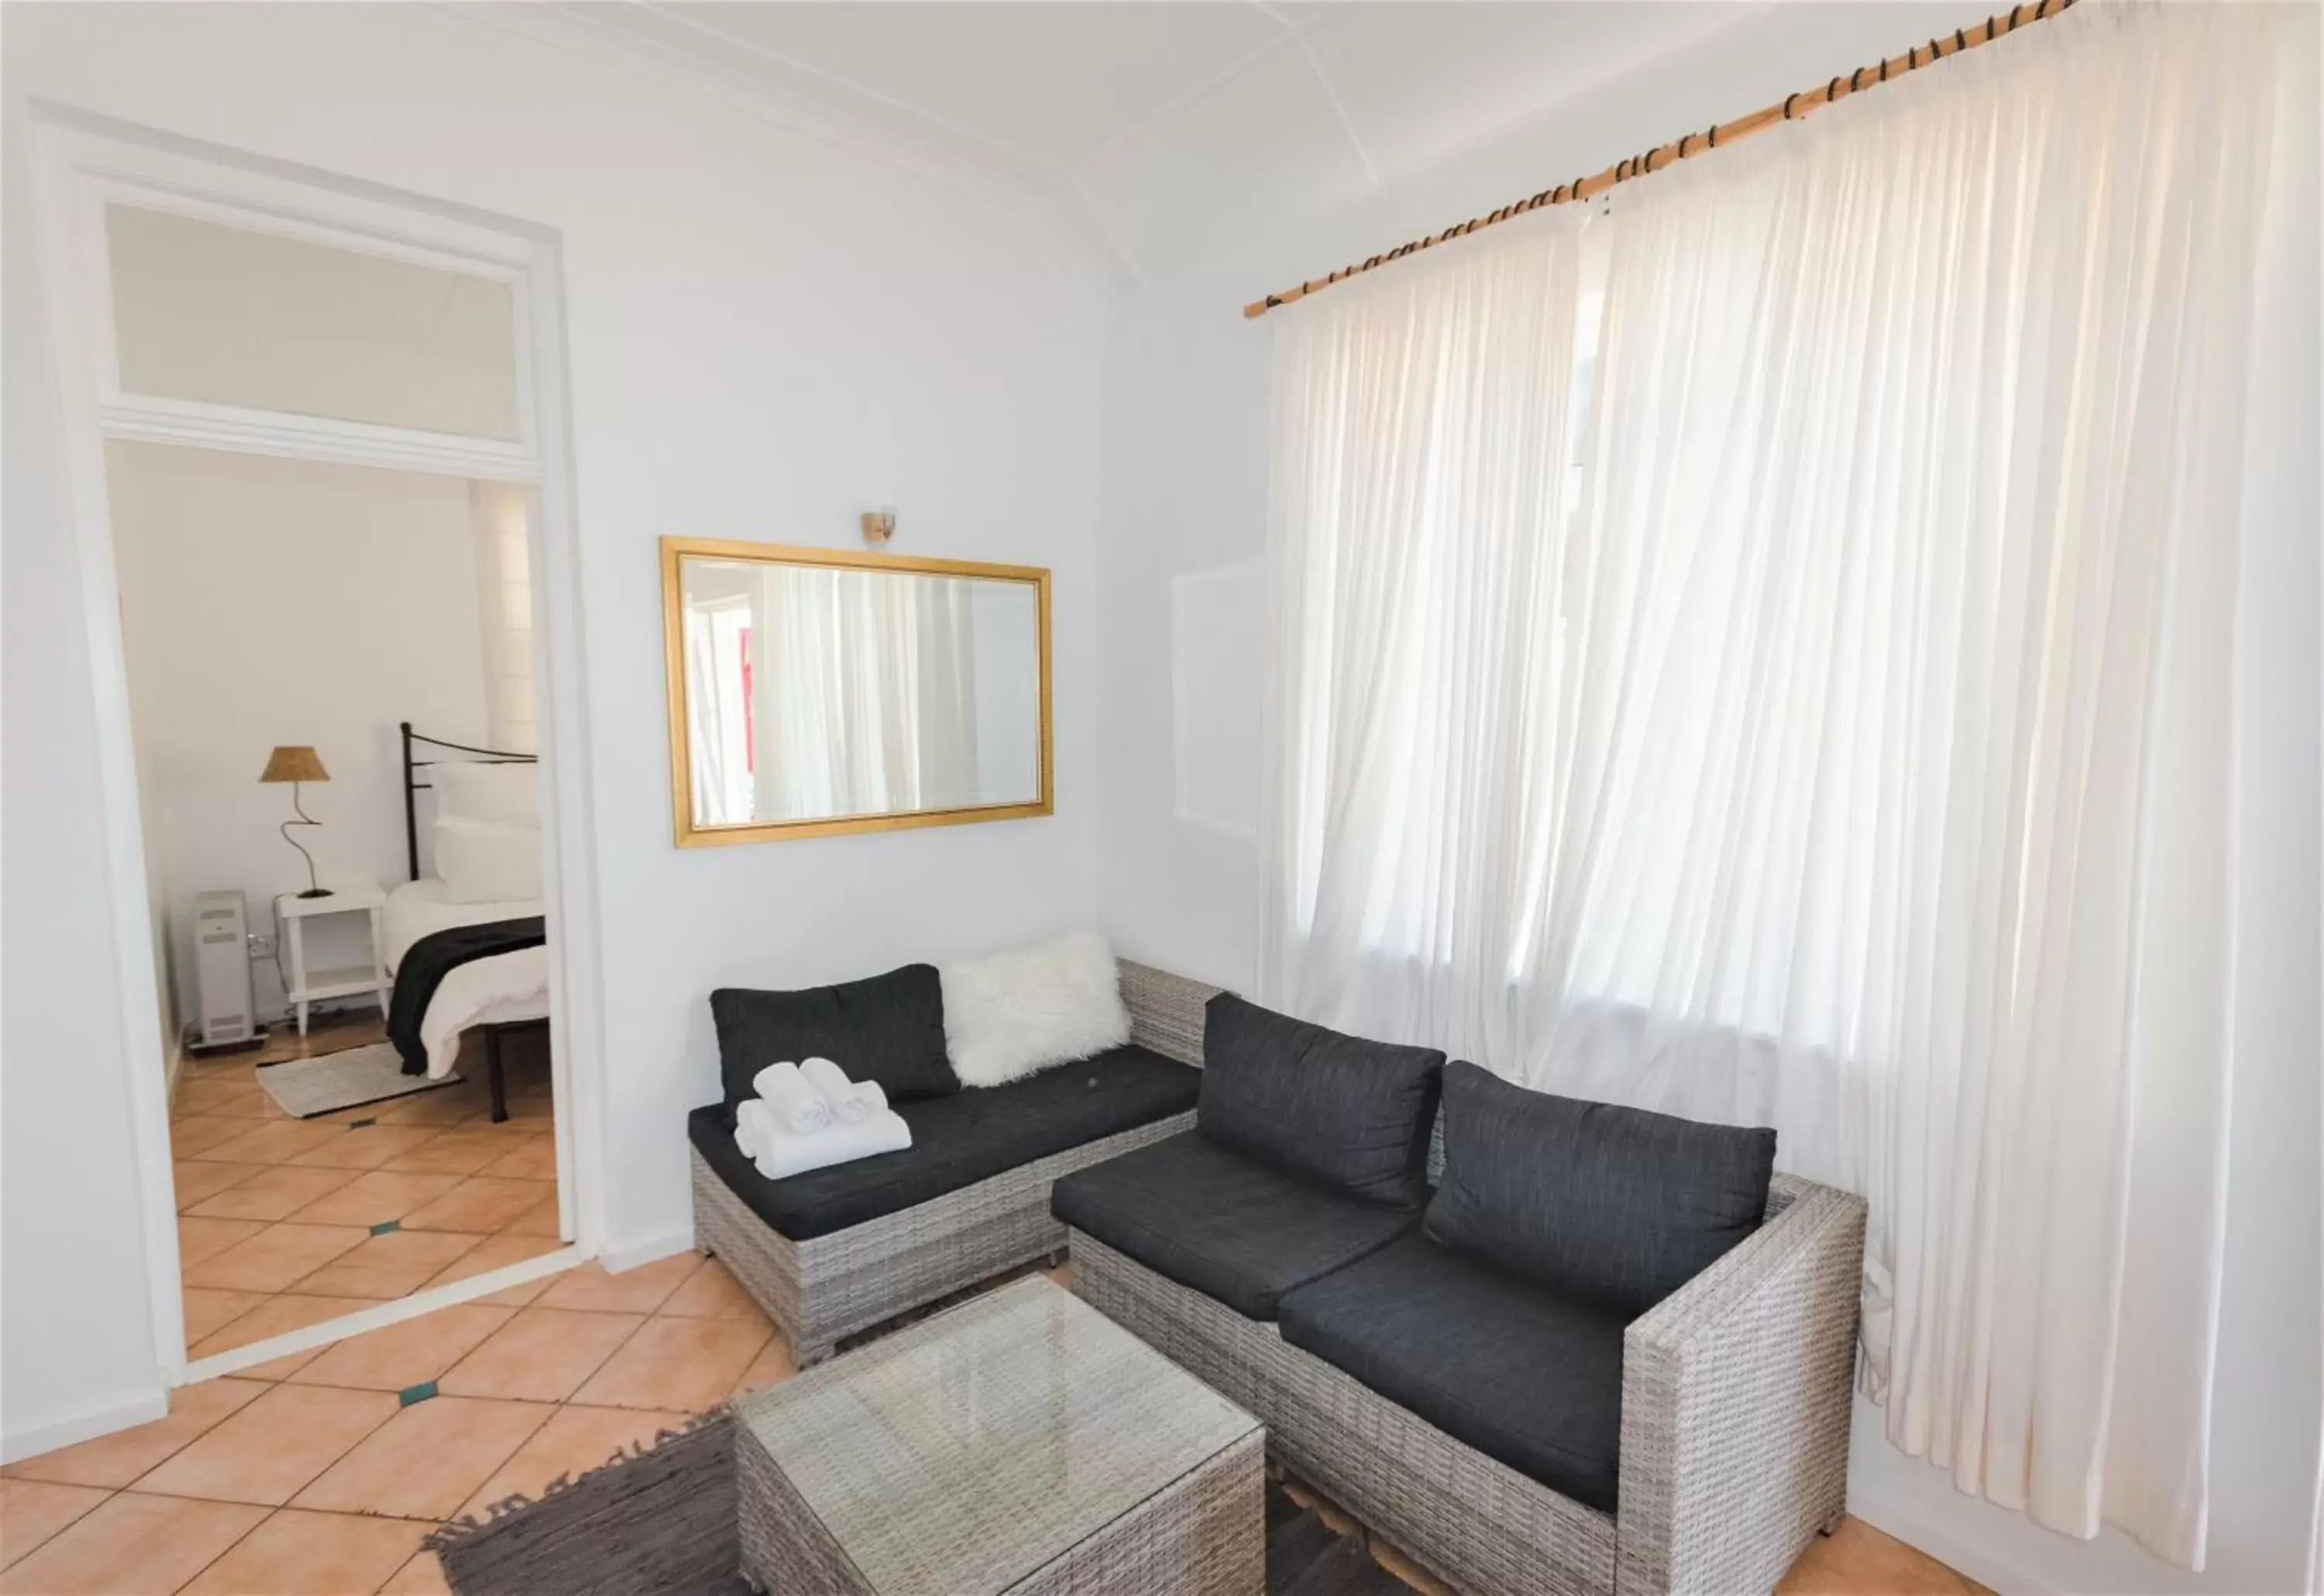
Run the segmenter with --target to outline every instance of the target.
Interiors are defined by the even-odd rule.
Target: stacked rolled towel
[[[752,1081],[758,1099],[767,1104],[776,1122],[793,1134],[807,1135],[827,1127],[834,1116],[829,1100],[807,1079],[801,1065],[780,1061],[761,1071]]]
[[[887,1105],[883,1092],[876,1083],[853,1083],[828,1059],[810,1059],[804,1065],[777,1064],[761,1072],[752,1084],[758,1095],[741,1103],[736,1110],[734,1141],[766,1179],[777,1179],[911,1146],[910,1127]]]
[[[868,1114],[888,1107],[883,1090],[876,1081],[852,1083],[836,1064],[826,1058],[810,1057],[797,1066],[803,1080],[824,1100],[835,1120],[852,1123],[863,1120]]]

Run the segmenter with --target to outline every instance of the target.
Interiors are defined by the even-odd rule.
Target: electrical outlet
[[[253,958],[272,958],[276,953],[276,939],[274,934],[263,932],[253,932],[248,936],[249,950]]]

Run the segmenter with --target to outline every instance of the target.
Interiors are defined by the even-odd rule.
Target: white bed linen
[[[453,903],[446,895],[446,883],[439,879],[427,878],[400,885],[389,893],[383,915],[385,964],[392,976],[412,945],[427,935],[460,926],[539,916],[545,912],[540,899]]]
[[[420,1029],[431,1079],[448,1075],[456,1061],[461,1035],[472,1027],[549,1018],[547,947],[537,946],[470,961],[447,973],[433,994]],[[540,899],[456,904],[446,899],[444,881],[429,877],[391,890],[383,915],[383,953],[392,975],[410,946],[426,936],[458,926],[537,916],[544,911]]]

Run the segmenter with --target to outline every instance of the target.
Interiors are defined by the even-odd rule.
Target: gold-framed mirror
[[[1046,816],[1055,812],[1048,569],[1038,567],[669,536],[661,543],[675,842],[687,847]]]

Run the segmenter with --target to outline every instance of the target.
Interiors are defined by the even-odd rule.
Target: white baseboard
[[[1945,1528],[1888,1492],[1864,1490],[1851,1482],[1846,1505],[1847,1512],[1996,1591],[2011,1596],[2070,1596],[2067,1587],[2001,1554],[1987,1541]]]
[[[623,1247],[608,1249],[602,1253],[600,1261],[608,1273],[618,1273],[692,1250],[695,1244],[691,1226],[685,1230]]]
[[[168,1410],[168,1392],[158,1381],[152,1393],[106,1409],[32,1429],[0,1435],[0,1463],[12,1463],[166,1416]]]

